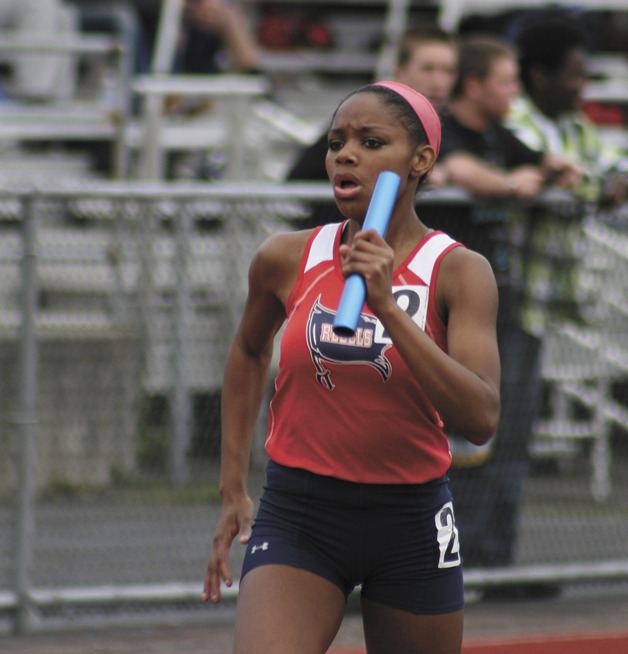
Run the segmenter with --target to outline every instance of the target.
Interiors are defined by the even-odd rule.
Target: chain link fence
[[[102,612],[127,610],[132,603],[185,601],[199,598],[217,504],[216,481],[220,426],[219,405],[223,362],[245,299],[248,264],[258,244],[272,232],[312,226],[333,202],[327,184],[94,184],[0,189],[0,543],[0,612],[6,625],[25,630],[85,605]],[[566,581],[628,577],[628,397],[628,214],[625,207],[605,213],[553,192],[527,206],[477,203],[460,190],[427,191],[418,202],[418,212],[429,226],[447,231],[491,260],[500,286],[501,350],[512,410],[504,412],[493,450],[455,454],[452,478],[467,558],[469,587],[529,580]],[[507,531],[508,552],[475,552],[472,516],[482,505],[493,507],[485,516],[484,535]],[[518,385],[538,357],[540,409],[532,414]],[[252,491],[256,497],[262,488],[264,413],[261,414],[253,462]],[[525,419],[532,425],[529,441],[508,438]],[[539,346],[536,352],[509,337],[513,326]],[[233,565],[237,568],[242,553],[235,551]]]

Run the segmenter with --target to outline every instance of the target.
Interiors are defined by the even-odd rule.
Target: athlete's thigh
[[[463,610],[450,613],[430,615],[416,614],[362,598],[362,611],[367,654],[447,654],[460,654],[462,642],[463,626]]]
[[[336,635],[344,614],[345,598],[339,587],[324,578],[305,570],[283,565],[264,565],[249,571],[241,582],[238,599],[236,618],[234,654],[324,654]]]

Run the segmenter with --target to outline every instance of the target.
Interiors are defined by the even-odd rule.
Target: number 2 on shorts
[[[460,554],[459,535],[455,524],[453,504],[450,500],[437,513],[435,517],[435,522],[437,530],[437,538],[439,549],[439,568],[448,568],[460,565]]]

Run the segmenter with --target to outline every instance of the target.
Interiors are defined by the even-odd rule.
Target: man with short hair
[[[511,104],[520,91],[517,60],[514,50],[501,40],[485,37],[472,37],[461,43],[459,71],[449,104],[442,116],[443,136],[440,159],[450,181],[478,195],[497,197],[511,197],[527,199],[536,196],[547,182],[567,186],[575,185],[579,177],[576,168],[541,150],[534,150],[522,143],[503,123],[509,112]]]
[[[437,109],[441,109],[448,100],[457,75],[458,67],[458,52],[457,39],[451,34],[435,26],[424,26],[410,29],[404,34],[400,41],[394,75],[395,80],[404,83],[425,95]]]

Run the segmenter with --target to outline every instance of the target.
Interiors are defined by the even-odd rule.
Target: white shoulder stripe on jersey
[[[334,244],[337,231],[341,224],[338,223],[324,225],[312,242],[305,267],[304,272],[306,272],[320,263],[326,261],[333,260],[334,254]]]
[[[407,267],[422,280],[428,286],[430,286],[434,267],[436,262],[442,253],[451,245],[456,242],[452,238],[445,234],[437,234],[430,239],[416,254]]]

